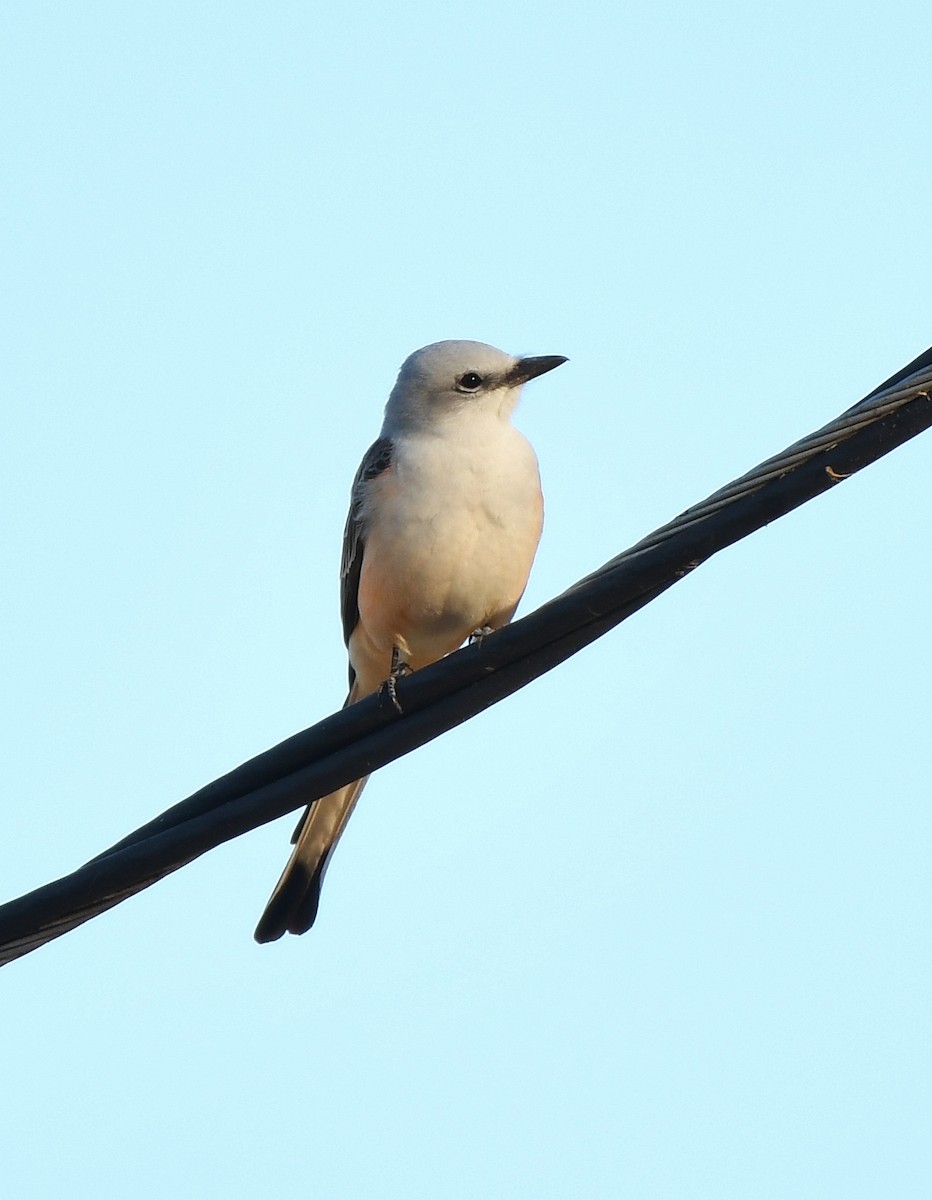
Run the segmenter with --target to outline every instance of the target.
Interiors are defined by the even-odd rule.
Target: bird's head
[[[477,341],[451,340],[434,343],[414,352],[403,363],[386,408],[386,420],[409,427],[430,422],[442,414],[479,410],[507,419],[517,402],[522,385],[567,361],[564,356],[514,357],[492,346]]]

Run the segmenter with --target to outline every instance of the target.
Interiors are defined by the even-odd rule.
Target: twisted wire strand
[[[818,454],[831,449],[864,428],[897,411],[920,396],[929,394],[932,389],[932,365],[910,374],[905,380],[890,387],[881,389],[856,404],[821,428],[811,433],[710,495],[703,501],[687,509],[667,524],[654,531],[612,562],[660,544],[685,528],[705,520],[711,515],[759,489],[770,481],[781,477]]]

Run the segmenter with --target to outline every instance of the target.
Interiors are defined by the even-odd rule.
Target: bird
[[[340,577],[341,616],[348,655],[348,705],[387,685],[396,707],[395,680],[456,650],[471,637],[485,637],[510,622],[527,585],[542,530],[543,503],[537,458],[531,445],[510,421],[525,384],[568,361],[564,356],[515,357],[480,341],[446,340],[422,347],[404,360],[387,402],[380,435],[367,451],[353,481],[343,543]],[[260,944],[308,931],[316,920],[323,877],[367,779],[362,778],[310,803],[293,834],[293,851],[253,934]]]

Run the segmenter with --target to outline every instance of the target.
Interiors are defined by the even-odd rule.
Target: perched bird
[[[349,661],[349,705],[410,669],[415,670],[458,648],[473,634],[485,634],[510,622],[525,589],[542,528],[543,506],[536,455],[527,440],[509,422],[524,384],[567,361],[561,356],[515,358],[485,343],[444,340],[416,351],[404,362],[387,403],[380,436],[366,454],[353,482],[341,563],[341,610]],[[257,926],[254,937],[261,943],[308,931],[316,917],[323,874],[366,781],[361,779],[311,803],[294,833],[295,848]]]

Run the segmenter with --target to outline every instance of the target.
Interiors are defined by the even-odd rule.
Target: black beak
[[[527,357],[518,360],[515,365],[505,376],[505,381],[508,386],[519,386],[558,367],[568,360],[565,356],[549,356]]]

